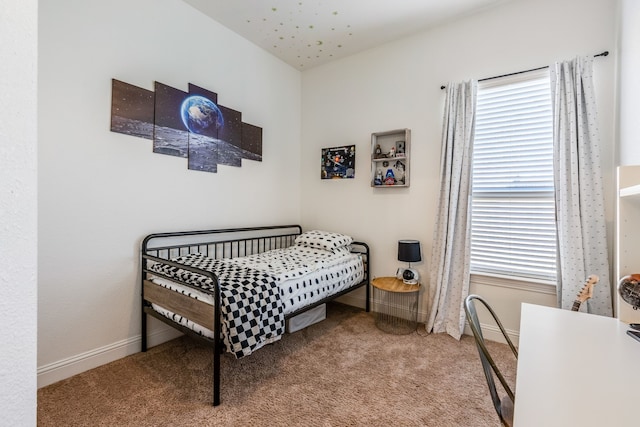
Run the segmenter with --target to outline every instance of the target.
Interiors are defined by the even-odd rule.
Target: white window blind
[[[471,244],[471,269],[473,273],[486,273],[514,277],[531,278],[546,281],[556,281],[556,237],[553,168],[552,120],[549,75],[548,68],[518,75],[480,82],[478,88],[472,175]]]

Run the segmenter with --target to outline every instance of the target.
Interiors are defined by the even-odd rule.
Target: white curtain
[[[429,317],[426,326],[427,332],[441,333],[445,332],[457,339],[462,335],[465,319],[463,306],[464,298],[468,295],[470,275],[469,266],[470,245],[469,232],[469,213],[472,151],[477,87],[477,81],[447,85],[447,91],[443,124],[440,175],[440,198],[438,203],[437,220],[433,238],[429,295]]]
[[[593,56],[555,64],[550,67],[553,111],[554,117],[554,165],[558,235],[558,307],[570,309],[586,278],[591,274],[599,275],[599,282],[594,288],[592,298],[582,305],[581,310],[601,315],[612,316],[612,306],[605,221],[601,163],[596,110],[592,80]]]

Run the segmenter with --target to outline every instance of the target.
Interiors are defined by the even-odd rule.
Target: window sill
[[[479,274],[471,273],[471,283],[490,286],[502,287],[537,293],[556,295],[556,284],[554,283],[534,279],[504,276],[500,275],[493,275],[485,273]]]

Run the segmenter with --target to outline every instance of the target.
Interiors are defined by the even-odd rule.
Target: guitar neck
[[[587,281],[577,296],[573,303],[571,311],[579,311],[581,304],[591,298],[593,292],[593,288],[599,279],[597,275],[593,274],[588,277]]]

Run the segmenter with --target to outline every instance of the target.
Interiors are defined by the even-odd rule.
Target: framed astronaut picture
[[[354,178],[355,174],[355,145],[346,146],[327,148],[322,149],[321,158],[321,179],[335,179]]]

